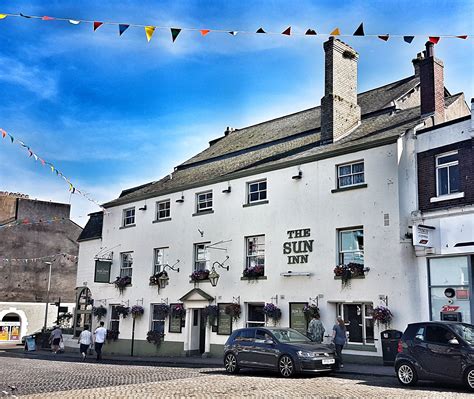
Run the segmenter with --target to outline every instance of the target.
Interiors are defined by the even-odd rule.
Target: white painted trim
[[[464,192],[459,192],[461,193],[457,193],[445,195],[437,197],[434,197],[430,198],[430,202],[432,203],[436,202],[440,202],[442,201],[456,199],[465,197]]]

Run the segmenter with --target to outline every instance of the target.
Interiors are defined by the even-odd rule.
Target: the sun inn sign
[[[310,237],[310,231],[309,227],[304,229],[292,230],[287,231],[289,241],[284,242],[283,247],[283,254],[287,255],[287,264],[303,264],[308,263],[308,259],[309,255],[313,250],[313,244],[314,240],[306,239]]]

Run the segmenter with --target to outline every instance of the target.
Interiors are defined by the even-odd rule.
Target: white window
[[[123,227],[124,227],[136,224],[135,223],[135,209],[134,207],[132,208],[128,208],[123,210]]]
[[[169,263],[167,261],[168,257],[168,248],[155,248],[154,251],[154,266],[153,273],[156,274],[161,272],[165,268],[163,267]]]
[[[208,191],[206,192],[200,193],[196,195],[196,212],[198,213],[202,212],[211,211],[213,206],[213,195],[212,191]]]
[[[249,304],[251,303],[247,304],[247,316],[246,327],[258,327],[265,326],[265,315],[263,312],[264,305],[262,304]]]
[[[165,326],[165,319],[166,315],[161,311],[160,310],[160,306],[156,304],[152,304],[152,312],[151,325],[150,327],[151,331],[158,332],[164,334]]]
[[[364,161],[360,161],[356,162],[337,166],[338,184],[338,188],[343,188],[343,187],[359,185],[364,183]]]
[[[133,260],[132,256],[133,252],[123,252],[125,253],[121,253],[120,276],[121,277],[125,277],[127,276],[131,278],[132,276],[132,272]]]
[[[373,309],[372,303],[337,303],[337,316],[341,316],[345,322],[348,341],[349,343],[374,345],[374,332]]]
[[[264,234],[259,236],[246,237],[246,269],[253,268],[259,266],[263,268],[265,264],[265,238]]]
[[[208,243],[201,243],[197,244],[194,244],[194,271],[204,270],[208,269],[207,265],[209,260],[209,252],[205,245]]]
[[[163,201],[157,202],[156,208],[157,211],[156,220],[161,220],[170,218],[170,200],[167,200]]]
[[[248,194],[247,203],[252,203],[262,201],[267,199],[267,183],[266,179],[264,180],[257,181],[255,182],[247,183],[247,188]]]
[[[339,260],[339,264],[343,264],[348,265],[349,263],[353,263],[364,264],[364,237],[362,228],[355,229],[339,230],[338,232]]]
[[[436,168],[437,190],[437,196],[447,195],[460,192],[459,184],[460,180],[459,175],[459,169],[458,152],[456,151],[436,156]]]
[[[117,309],[118,305],[112,305],[111,308],[111,314],[109,326],[109,329],[113,331],[119,331],[120,319],[119,314],[117,311]]]

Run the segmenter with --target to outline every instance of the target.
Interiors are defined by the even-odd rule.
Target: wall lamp
[[[181,198],[177,199],[176,202],[177,203],[183,203],[184,201],[184,195],[182,195]]]
[[[176,263],[171,266],[166,264],[163,267],[161,274],[158,278],[158,285],[159,289],[161,289],[165,288],[169,281],[169,277],[167,272],[166,271],[167,268],[173,271],[178,272],[180,271],[180,269],[174,267],[180,262],[179,258]]]
[[[216,266],[217,264],[217,268],[221,268],[225,269],[229,272],[229,265],[225,266],[223,265],[229,258],[229,256],[226,256],[226,258],[222,263],[217,261],[214,262],[211,270],[208,277],[212,286],[215,287],[217,284],[220,277],[219,273],[216,270]]]
[[[297,175],[292,176],[292,179],[297,180],[301,179],[303,174],[304,173],[300,170],[299,170]]]

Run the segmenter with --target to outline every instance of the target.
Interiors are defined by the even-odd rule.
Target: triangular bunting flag
[[[130,25],[126,24],[119,24],[119,36],[120,36],[128,29]]]
[[[388,41],[389,40],[389,36],[388,34],[386,35],[379,35],[378,38],[384,41]]]
[[[291,35],[291,26],[289,27],[281,33],[284,35],[289,35],[287,36]]]
[[[403,36],[404,41],[408,43],[411,43],[413,41],[414,37],[415,36]]]
[[[40,160],[43,166],[45,165],[45,161],[44,160],[40,158]]]
[[[5,19],[7,16],[7,14],[0,14],[0,20],[3,19]]]
[[[36,162],[38,160],[38,156],[37,155],[33,153],[33,156],[35,159]]]
[[[34,153],[30,150],[28,150],[29,154],[30,154],[29,156],[30,158],[33,154]]]
[[[51,171],[54,172],[54,170],[55,170],[53,165],[50,165]]]
[[[229,31],[228,33],[233,36],[236,36],[237,35],[237,31]]]
[[[202,36],[206,36],[210,31],[211,30],[204,29],[202,30],[200,30],[200,32]]]
[[[154,33],[156,28],[153,26],[146,26],[145,28],[146,38],[147,36],[147,41],[150,42],[152,37]]]
[[[465,39],[469,38],[468,37],[467,35],[459,35],[461,36],[456,36],[456,38]]]
[[[171,28],[172,41],[175,42],[175,41],[180,33],[181,31],[181,29],[177,28]]]
[[[259,28],[256,32],[257,33],[264,33],[262,34],[266,33],[263,28]]]
[[[103,22],[95,21],[93,23],[93,30],[96,31],[102,24],[103,26]]]
[[[5,138],[6,134],[7,134],[5,130],[1,129],[0,128],[1,135],[2,133],[2,138]]]
[[[20,12],[20,16],[28,19],[32,17],[31,16],[25,15],[21,13]]]
[[[54,20],[55,18],[47,16],[43,16],[42,19],[43,21]]]
[[[336,36],[340,35],[340,31],[339,28],[335,28],[330,34],[332,36]]]
[[[440,38],[441,37],[429,37],[429,41],[434,44],[437,44],[439,42]]]
[[[14,141],[14,137],[12,135],[8,134],[11,140],[11,143],[15,142]]]
[[[363,25],[363,23],[361,23],[357,29],[353,34],[353,36],[365,36]]]
[[[312,29],[308,29],[305,34],[306,35],[317,35],[316,31]]]
[[[71,19],[67,21],[70,22],[68,23],[75,25],[81,24],[79,23],[82,21],[77,20],[73,20]]]

